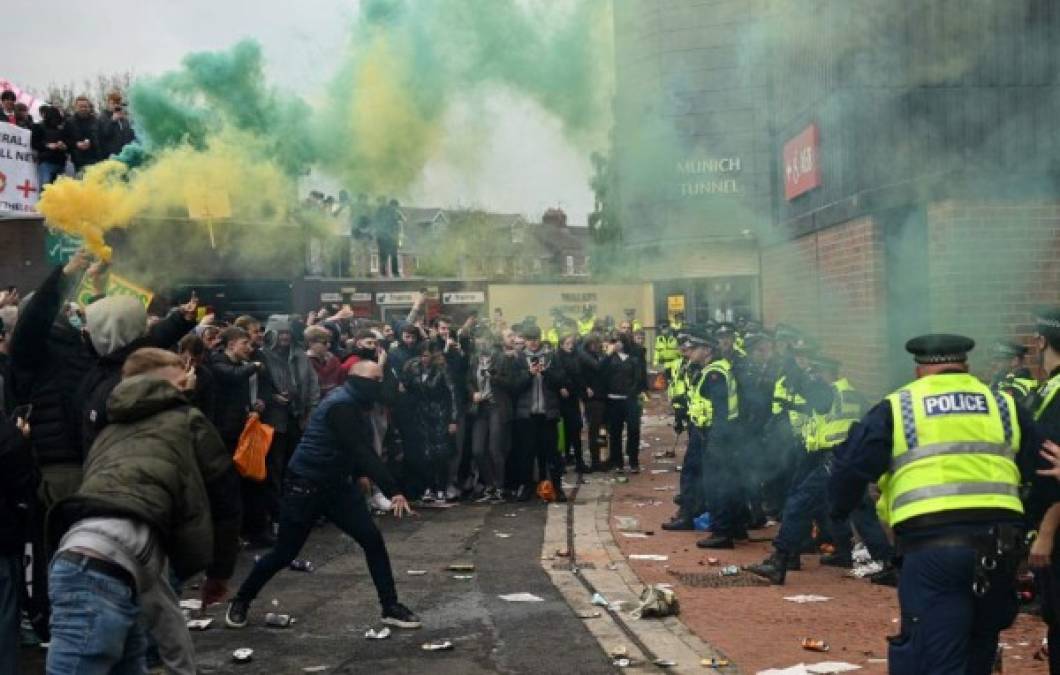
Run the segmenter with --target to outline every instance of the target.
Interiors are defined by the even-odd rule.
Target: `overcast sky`
[[[243,38],[254,38],[263,45],[270,82],[292,89],[311,101],[331,74],[331,57],[340,50],[357,8],[357,0],[303,0],[293,4],[285,0],[148,0],[117,2],[77,2],[57,0],[43,4],[32,2],[11,2],[4,8],[5,30],[0,76],[40,94],[50,84],[80,83],[99,74],[130,71],[135,75],[160,73],[177,67],[185,52],[224,49]],[[587,185],[590,169],[586,151],[572,148],[564,141],[557,125],[530,102],[499,96],[489,105],[498,115],[484,144],[480,138],[482,157],[474,166],[450,164],[442,157],[430,164],[409,199],[430,206],[473,206],[523,214],[536,220],[547,207],[562,205],[573,224],[584,224],[593,202]],[[474,122],[458,113],[452,115],[450,144],[470,137]]]

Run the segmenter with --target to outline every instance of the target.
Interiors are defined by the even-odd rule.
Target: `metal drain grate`
[[[711,572],[685,572],[673,570],[668,570],[668,574],[674,577],[682,584],[698,588],[723,588],[736,587],[769,586],[768,580],[748,572],[741,570],[738,574],[730,576],[721,576],[720,570]]]

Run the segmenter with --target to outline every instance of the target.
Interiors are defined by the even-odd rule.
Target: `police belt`
[[[981,598],[990,590],[993,580],[999,578],[1014,577],[1026,554],[1026,546],[1023,526],[1013,523],[997,523],[984,532],[973,533],[948,533],[935,536],[918,537],[913,541],[899,536],[897,542],[897,554],[900,559],[906,555],[930,549],[963,547],[973,549],[975,556],[972,589],[974,595]]]

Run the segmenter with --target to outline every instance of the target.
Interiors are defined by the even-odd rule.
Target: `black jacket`
[[[119,120],[109,117],[100,120],[99,125],[100,159],[106,159],[121,152],[124,146],[136,140],[136,134],[127,118]]]
[[[174,347],[181,338],[195,326],[194,322],[186,320],[179,312],[174,312],[152,326],[147,335],[137,339],[113,353],[100,357],[82,380],[76,398],[80,406],[79,416],[81,427],[82,454],[86,456],[99,433],[108,424],[107,403],[111,393],[121,380],[121,370],[128,356],[140,348],[153,347],[168,349]]]
[[[600,401],[606,400],[606,384],[603,363],[604,356],[600,353],[591,353],[579,345],[576,350],[579,375],[585,387],[594,391],[591,400]],[[588,399],[588,391],[585,395]]]
[[[567,352],[562,349],[558,349],[555,353],[555,357],[558,364],[564,372],[567,378],[568,388],[571,398],[567,400],[576,400],[585,397],[586,381],[583,376],[578,351]]]
[[[560,415],[560,390],[569,386],[568,378],[562,367],[555,358],[555,353],[543,352],[535,355],[525,350],[512,365],[512,388],[514,399],[514,413],[516,419],[528,419],[533,413],[533,409],[537,378],[529,373],[530,359],[535,357],[543,361],[546,367],[540,375],[543,412],[547,419],[557,419]]]
[[[13,423],[0,416],[0,555],[8,556],[21,554],[26,540],[24,531],[30,507],[33,503],[39,477],[34,463],[30,444],[22,436]]]
[[[629,355],[623,361],[616,353],[605,357],[602,364],[605,391],[608,396],[620,396],[631,398],[638,396],[645,388],[645,381],[642,373],[644,366],[641,360],[637,356]]]
[[[99,123],[95,113],[84,119],[75,114],[66,118],[64,125],[66,143],[70,154],[70,158],[76,169],[80,170],[84,167],[98,162],[102,159],[99,134]],[[89,140],[91,144],[87,150],[78,150],[77,143],[83,140]]]
[[[234,363],[222,351],[212,352],[209,366],[216,385],[215,410],[215,425],[221,437],[229,447],[233,448],[243,430],[250,408],[250,377],[259,371],[253,363]]]
[[[38,161],[42,163],[51,163],[65,166],[68,155],[67,150],[48,149],[48,144],[67,140],[64,125],[50,126],[42,122],[33,125],[31,136],[31,147],[37,154]]]
[[[58,316],[66,282],[61,266],[56,268],[35,293],[24,303],[12,337],[11,354],[16,396],[19,402],[33,404],[31,439],[40,465],[67,463],[82,464],[79,409],[74,397],[82,380],[94,363],[93,352],[78,330],[74,329],[64,317]]]

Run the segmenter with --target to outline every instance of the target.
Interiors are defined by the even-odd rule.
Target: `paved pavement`
[[[307,668],[326,666],[325,673],[365,672],[406,673],[422,670],[437,674],[572,672],[585,674],[614,672],[609,659],[553,586],[540,563],[546,506],[517,504],[490,506],[463,505],[444,510],[422,510],[420,518],[398,522],[388,516],[380,520],[391,556],[401,600],[422,616],[424,628],[412,631],[398,630],[387,640],[366,640],[363,636],[368,627],[380,628],[378,603],[359,547],[330,525],[315,531],[302,555],[318,565],[315,573],[282,572],[263,591],[251,612],[251,625],[241,632],[217,627],[195,635],[200,666],[204,673],[302,673]],[[264,626],[264,614],[269,611],[288,613],[298,619],[291,628],[277,629]],[[447,564],[470,562],[476,566],[471,580],[455,580]],[[509,603],[496,596],[526,591],[545,599],[541,603]],[[252,664],[232,664],[231,653],[237,646],[255,649]],[[449,639],[454,645],[453,651],[427,652],[420,648],[424,642]],[[427,570],[426,576],[408,576],[409,569]],[[250,560],[243,560],[236,577],[244,575]],[[210,611],[222,623],[222,607]],[[511,534],[509,538],[497,537],[496,532]]]

